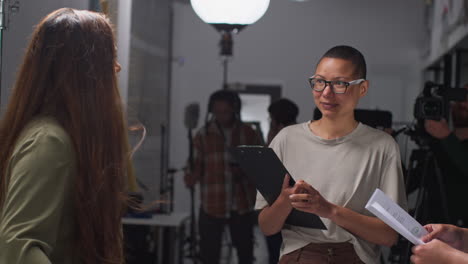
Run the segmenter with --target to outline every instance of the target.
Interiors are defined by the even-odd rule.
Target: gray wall
[[[234,38],[234,57],[229,70],[229,82],[283,84],[283,95],[295,101],[300,107],[299,121],[310,120],[314,106],[311,91],[305,79],[313,73],[316,62],[327,49],[335,45],[345,44],[354,46],[363,52],[368,62],[368,78],[371,84],[369,94],[361,101],[360,108],[388,110],[392,111],[395,121],[408,121],[412,119],[412,105],[421,85],[421,47],[423,47],[423,23],[424,1],[393,0],[395,1],[377,0],[346,1],[342,0],[316,0],[301,3],[283,0],[274,0],[265,16],[255,24],[248,27]],[[214,29],[200,20],[189,5],[176,4],[174,15],[175,24],[174,33],[174,56],[179,63],[173,63],[173,80],[171,94],[171,118],[170,165],[179,168],[183,166],[187,157],[188,144],[183,123],[184,106],[190,101],[201,102],[201,118],[205,116],[207,98],[210,93],[221,88],[222,70],[218,46],[220,37]],[[182,183],[182,173],[179,173],[177,191],[176,210],[187,210],[187,192]]]
[[[20,0],[20,8],[19,12],[11,17],[9,28],[4,34],[3,51],[2,87],[1,90],[1,108],[4,109],[8,98],[10,89],[14,83],[17,71],[23,57],[23,54],[27,45],[34,26],[46,15],[56,9],[63,7],[70,7],[80,9],[87,9],[89,5],[89,0],[42,0],[38,1],[26,0]]]

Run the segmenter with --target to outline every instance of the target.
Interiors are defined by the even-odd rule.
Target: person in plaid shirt
[[[230,154],[230,149],[240,145],[261,145],[261,139],[257,132],[248,125],[243,123],[240,118],[241,100],[236,92],[225,90],[215,91],[210,97],[205,126],[198,131],[194,139],[194,162],[192,171],[186,174],[184,181],[188,187],[193,187],[196,183],[200,183],[201,203],[199,218],[200,248],[200,256],[204,264],[218,264],[220,256],[222,235],[224,228],[228,224],[232,242],[237,251],[239,262],[245,264],[253,263],[253,227],[255,219],[253,211],[256,198],[256,190],[254,185],[243,172]]]

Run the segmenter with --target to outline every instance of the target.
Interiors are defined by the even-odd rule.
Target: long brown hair
[[[26,124],[39,115],[46,115],[54,117],[71,137],[76,154],[78,171],[74,189],[75,240],[73,246],[77,250],[78,262],[87,264],[102,263],[123,263],[124,259],[122,250],[121,217],[126,198],[125,193],[128,147],[125,121],[114,68],[116,64],[116,52],[114,36],[110,22],[102,14],[65,8],[54,11],[43,19],[36,27],[23,61],[3,119],[0,124],[0,170],[2,174],[0,178],[0,210],[3,205],[9,179],[6,171],[16,140]]]

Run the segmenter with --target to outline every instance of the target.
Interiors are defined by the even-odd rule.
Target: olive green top
[[[72,196],[74,180],[77,170],[75,154],[70,137],[54,119],[49,117],[39,117],[28,124],[22,132],[14,148],[11,159],[7,168],[7,173],[10,177],[3,208],[0,212],[0,264],[30,264],[56,263],[65,264],[72,263],[74,259],[71,246],[73,238],[73,223]]]

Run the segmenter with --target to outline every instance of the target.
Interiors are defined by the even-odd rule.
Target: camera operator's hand
[[[443,119],[439,121],[431,120],[425,120],[425,128],[428,133],[435,138],[440,139],[441,139],[445,138],[449,136],[451,132],[445,119]]]

